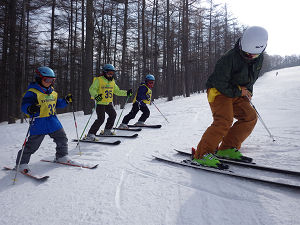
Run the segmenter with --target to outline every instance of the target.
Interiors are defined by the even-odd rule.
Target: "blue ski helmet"
[[[154,75],[150,74],[148,74],[147,76],[146,74],[145,80],[148,81],[155,81],[155,79]]]
[[[114,66],[110,64],[105,64],[102,69],[104,73],[105,72],[112,71],[116,71]]]
[[[54,72],[51,68],[47,67],[43,66],[45,67],[40,67],[37,69],[36,69],[35,73],[36,71],[36,76],[41,78],[45,77],[56,78],[56,76]]]

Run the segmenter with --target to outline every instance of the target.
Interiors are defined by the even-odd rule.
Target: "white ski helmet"
[[[247,53],[254,54],[261,54],[265,49],[267,45],[268,37],[268,32],[263,27],[255,26],[250,26],[252,27],[248,27],[244,32],[240,41],[240,46],[241,50]]]

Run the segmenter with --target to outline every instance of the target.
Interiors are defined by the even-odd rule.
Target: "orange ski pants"
[[[244,97],[229,98],[222,94],[216,96],[214,101],[209,103],[212,112],[213,118],[213,123],[207,129],[203,135],[199,143],[194,158],[200,158],[207,153],[215,153],[215,151],[219,149],[219,150],[231,148],[235,148],[240,149],[242,143],[251,133],[254,128],[257,121],[257,116],[255,111],[250,104],[248,99]],[[236,119],[235,123],[232,125],[234,117]],[[222,144],[219,146],[220,142]]]

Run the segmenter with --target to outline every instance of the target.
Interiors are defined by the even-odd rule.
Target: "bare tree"
[[[166,4],[166,9],[167,13],[166,18],[167,23],[166,30],[166,65],[166,76],[168,81],[167,84],[167,91],[168,101],[172,101],[173,99],[173,81],[171,72],[172,70],[172,56],[171,51],[172,53],[171,39],[170,14],[170,2],[171,1],[167,0]]]
[[[8,63],[9,85],[9,94],[10,104],[8,104],[8,123],[15,123],[17,107],[16,84],[16,0],[10,0],[9,3],[8,11],[9,19],[9,44]]]
[[[190,67],[189,53],[189,10],[188,8],[189,4],[189,0],[183,0],[183,11],[182,16],[183,14],[182,25],[182,50],[183,60],[184,74],[185,91],[186,97],[190,97],[190,82],[189,71]]]
[[[128,87],[129,85],[129,76],[128,71],[126,67],[127,63],[127,35],[128,29],[127,31],[128,25],[128,0],[125,0],[124,19],[123,26],[123,30],[122,49],[122,56],[121,67],[122,83],[122,87]]]
[[[89,102],[90,96],[88,90],[89,86],[87,85],[92,82],[93,70],[93,40],[94,30],[93,9],[93,0],[87,0],[86,11],[86,30],[85,51],[85,58],[83,74],[83,83],[82,87],[83,95],[83,109],[85,114],[88,114],[90,111],[90,106]]]
[[[52,69],[54,67],[53,63],[54,59],[54,35],[55,31],[54,27],[55,19],[55,14],[56,0],[52,0],[52,7],[51,24],[51,31],[50,48],[50,62],[49,64]]]

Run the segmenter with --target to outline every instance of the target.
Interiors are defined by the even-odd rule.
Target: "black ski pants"
[[[131,119],[134,119],[140,109],[142,112],[142,114],[138,121],[145,122],[146,120],[150,115],[150,111],[147,106],[140,106],[138,102],[135,102],[132,107],[131,111],[124,117],[122,123],[127,124],[128,124]]]
[[[26,143],[20,163],[21,164],[28,164],[30,160],[31,155],[35,153],[37,151],[41,144],[45,136],[46,135],[30,135],[27,142]],[[51,133],[48,134],[53,140],[56,144],[56,158],[59,158],[64,156],[68,154],[68,140],[65,132],[63,128]],[[17,155],[16,164],[18,164],[22,150],[20,150]]]
[[[104,122],[105,118],[105,114],[106,112],[109,116],[107,120],[107,122],[105,126],[105,129],[112,129],[117,115],[115,110],[112,104],[106,105],[102,105],[98,104],[96,108],[97,118],[92,125],[88,133],[97,135],[96,134],[100,127]]]

